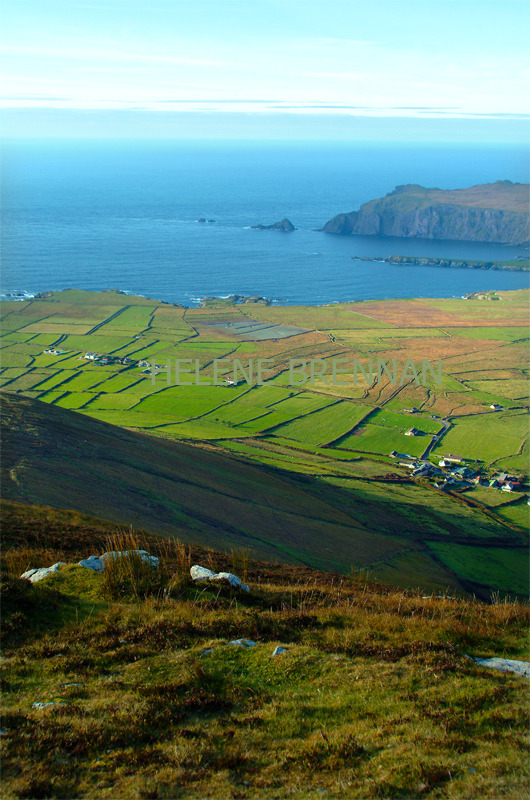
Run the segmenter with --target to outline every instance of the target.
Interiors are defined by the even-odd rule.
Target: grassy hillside
[[[482,603],[397,589],[371,582],[361,573],[340,577],[305,568],[260,562],[237,550],[230,554],[173,543],[153,535],[125,533],[108,522],[70,512],[8,503],[4,510],[4,548],[2,554],[3,635],[2,682],[4,711],[2,729],[3,798],[132,798],[247,799],[385,798],[512,799],[525,797],[528,786],[527,731],[527,688],[525,679],[478,666],[466,656],[527,658],[528,608],[513,602]],[[102,576],[80,567],[67,566],[35,585],[16,579],[22,569],[131,546],[144,548],[162,559],[159,572],[110,570]],[[226,586],[196,587],[188,580],[191,562],[235,572],[250,585],[249,593],[236,593]],[[228,643],[244,637],[257,645],[246,648]],[[277,645],[285,652],[271,657]]]
[[[68,290],[26,303],[3,303],[0,383],[11,395],[41,400],[55,410],[73,409],[78,417],[67,446],[75,480],[65,486],[64,458],[53,458],[54,432],[46,439],[47,457],[34,467],[17,461],[6,483],[11,497],[92,511],[143,526],[225,548],[244,540],[262,554],[341,572],[352,563],[365,564],[387,580],[412,580],[416,585],[462,587],[488,598],[491,590],[523,591],[528,583],[525,558],[519,559],[516,580],[502,564],[512,563],[514,542],[520,543],[530,519],[525,493],[469,486],[460,494],[435,488],[436,478],[418,480],[388,454],[393,450],[418,457],[430,450],[431,463],[450,452],[459,454],[486,479],[503,469],[522,479],[527,491],[528,457],[527,291],[496,293],[497,303],[488,302],[479,294],[471,299],[377,301],[318,307],[242,306],[214,300],[202,309],[185,309],[113,292],[95,293]],[[171,442],[201,443],[192,459],[203,465],[206,453],[232,456],[229,468],[246,475],[249,461],[263,468],[256,474],[289,489],[264,504],[252,484],[225,474],[222,504],[216,501],[207,474],[174,483],[170,467],[158,471],[152,464],[168,462]],[[105,456],[105,434],[96,452],[76,447],[93,419],[156,436],[163,452],[154,459],[144,438],[138,450],[139,463],[118,444],[115,458]],[[440,539],[474,548],[495,542],[499,558],[491,559],[488,575],[469,575],[475,559],[454,559],[447,548],[429,546]],[[383,372],[381,380],[366,380],[361,370],[352,382],[354,357],[366,371],[370,361],[396,365],[397,383]],[[410,372],[400,381],[407,359],[421,367],[423,358],[442,368],[440,383],[427,370],[425,385],[417,384]],[[289,372],[290,358],[317,364],[314,380],[295,386]],[[213,379],[214,359],[220,359],[219,376],[231,374],[235,358],[239,360],[239,386],[197,386]],[[260,359],[267,359],[266,383],[261,387],[240,379]],[[143,358],[173,366],[170,383],[163,371],[153,379],[139,363]],[[271,338],[250,342],[237,332],[254,319]],[[187,359],[192,372],[182,377],[193,385],[174,386],[176,358]],[[345,359],[348,374],[332,385],[333,358]],[[109,355],[109,363],[84,359],[86,351]],[[304,329],[300,334],[281,339],[286,324]],[[404,436],[412,425],[421,431],[420,437]],[[332,531],[327,547],[321,534]],[[298,498],[291,508],[291,489]],[[490,409],[497,402],[504,411]]]
[[[342,462],[342,471],[308,474],[282,469],[278,454],[261,464],[208,447],[194,446],[130,431],[34,400],[5,393],[3,400],[2,429],[3,446],[2,475],[4,499],[76,510],[191,542],[226,550],[243,546],[260,556],[347,574],[352,566],[367,566],[377,575],[403,586],[413,585],[462,592],[474,592],[488,600],[492,591],[524,594],[527,588],[525,561],[527,553],[524,531],[510,520],[461,503],[455,513],[454,500],[437,491],[428,509],[421,506],[425,489],[399,481],[400,476],[368,473],[360,481],[348,473],[349,462]],[[464,544],[478,551],[487,545],[514,555],[514,572],[509,573],[496,561],[475,580],[466,564],[460,572],[450,554],[452,544]],[[317,469],[319,454],[306,454],[309,464],[314,457]],[[450,547],[449,551],[431,546],[438,541]]]

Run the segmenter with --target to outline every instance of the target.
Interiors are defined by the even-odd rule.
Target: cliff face
[[[385,197],[362,205],[359,211],[338,215],[325,224],[323,230],[328,233],[401,237],[410,238],[459,240],[508,244],[513,245],[527,243],[530,238],[530,229],[528,211],[528,185],[516,184],[506,181],[472,187],[466,190],[446,191],[415,186],[401,186]]]

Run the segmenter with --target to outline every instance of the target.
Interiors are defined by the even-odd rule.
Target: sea
[[[358,142],[124,141],[45,141],[28,139],[2,144],[2,263],[0,288],[4,297],[28,297],[41,291],[74,288],[97,291],[112,289],[193,307],[205,296],[261,295],[281,304],[321,304],[403,297],[459,297],[472,291],[521,289],[528,286],[528,273],[404,266],[352,260],[352,256],[384,257],[392,254],[486,260],[527,257],[524,248],[459,242],[334,235],[319,230],[335,214],[357,210],[362,203],[391,192],[397,185],[415,183],[449,190],[504,179],[526,183],[529,179],[528,148],[519,145],[479,144]],[[290,233],[252,228],[273,223],[287,217],[297,229]]]

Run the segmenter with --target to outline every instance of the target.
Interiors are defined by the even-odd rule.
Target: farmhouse
[[[95,360],[99,357],[99,354],[94,352],[87,352],[84,357],[85,359],[94,361]]]
[[[496,403],[492,403],[494,404],[490,404],[489,408],[496,411],[502,411],[503,409],[504,408],[500,405]]]
[[[405,433],[406,436],[415,436],[420,435],[421,432],[417,429],[413,427],[407,431]]]
[[[444,460],[448,462],[459,463],[463,462],[463,457],[456,455],[452,454],[448,454],[444,456]]]

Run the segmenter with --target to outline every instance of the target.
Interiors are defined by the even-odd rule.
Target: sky
[[[55,136],[220,138],[373,138],[526,141],[528,137],[530,3],[521,0],[244,0],[2,0],[0,59],[3,73],[1,103],[4,132],[8,136]]]

